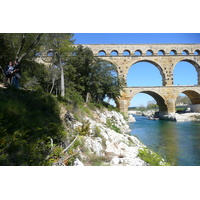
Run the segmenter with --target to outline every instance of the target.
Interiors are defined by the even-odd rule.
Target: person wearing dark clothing
[[[14,61],[14,70],[13,71],[14,75],[12,83],[13,83],[14,87],[17,87],[15,88],[19,89],[19,80],[21,77],[21,73],[20,66],[18,62],[19,61]]]
[[[4,72],[6,77],[5,81],[5,85],[7,85],[9,79],[9,81],[10,85],[12,82],[13,74],[12,70],[13,72],[14,68],[12,63],[10,60],[8,67],[7,65]]]

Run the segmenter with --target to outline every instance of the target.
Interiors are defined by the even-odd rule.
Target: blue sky
[[[75,39],[76,39],[75,43],[78,44],[138,44],[159,43],[200,43],[200,33],[75,33],[74,38]]]
[[[200,43],[200,33],[75,33],[74,37],[75,41],[75,44],[144,44],[165,43]],[[129,71],[127,78],[127,82],[128,86],[162,86],[162,81],[161,76],[157,68],[153,65],[149,63],[143,62],[142,63],[138,63],[132,66]],[[197,84],[197,74],[195,68],[190,64],[186,62],[182,62],[177,64],[174,71],[174,85],[188,85],[188,84],[192,85]],[[144,94],[138,94],[133,97],[130,106],[137,106],[146,105],[149,100],[154,100],[151,96]],[[151,79],[149,74],[151,74]]]

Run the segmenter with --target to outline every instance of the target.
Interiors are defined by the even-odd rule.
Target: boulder
[[[136,122],[135,117],[132,117],[134,116],[130,114],[129,116],[128,114],[128,122],[135,122],[135,120]]]
[[[103,156],[103,153],[102,140],[100,137],[97,137],[93,139],[89,137],[86,137],[85,140],[84,144],[86,148],[93,152],[98,156]]]
[[[111,165],[118,165],[120,161],[120,160],[121,159],[116,156],[114,156],[110,162]]]

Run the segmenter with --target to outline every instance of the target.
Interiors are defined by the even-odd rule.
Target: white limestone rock
[[[96,154],[98,156],[103,156],[103,153],[102,140],[100,137],[97,137],[93,139],[89,137],[86,137],[84,143],[85,147]]]
[[[84,166],[84,165],[77,157],[74,162],[74,166]]]
[[[129,115],[128,116],[128,122],[135,122],[136,121],[135,118],[135,116],[134,118],[132,114],[131,114]]]
[[[121,159],[116,156],[114,156],[110,162],[111,165],[118,165],[120,161],[120,160]]]
[[[97,116],[96,120],[87,117],[84,119],[90,123],[90,128],[91,136],[84,136],[84,145],[90,152],[95,154],[98,156],[106,156],[110,161],[110,166],[142,166],[147,164],[138,157],[138,150],[144,146],[136,137],[127,134],[130,130],[128,123],[121,114],[114,111],[105,111],[103,112],[95,111]],[[107,127],[106,121],[108,117],[114,124],[114,125],[120,129],[122,133],[120,134]],[[100,138],[95,136],[95,130],[97,126],[99,129]],[[81,153],[81,158],[86,159],[84,153]]]

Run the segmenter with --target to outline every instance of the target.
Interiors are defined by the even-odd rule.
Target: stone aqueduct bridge
[[[158,87],[126,87],[121,93],[121,97],[118,101],[117,104],[121,112],[127,114],[131,99],[138,93],[145,93],[153,97],[156,101],[159,107],[159,112],[164,115],[164,114],[175,113],[175,105],[176,99],[180,93],[186,94],[190,99],[193,104],[200,104],[200,44],[90,44],[84,44],[83,47],[89,47],[92,51],[94,55],[102,58],[109,61],[117,66],[118,75],[126,79],[128,72],[129,68],[134,64],[145,61],[154,65],[158,68],[162,77],[162,86]],[[173,86],[173,73],[175,65],[181,61],[185,61],[191,63],[195,68],[197,72],[197,77],[198,83],[194,86]]]

